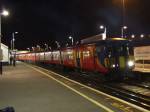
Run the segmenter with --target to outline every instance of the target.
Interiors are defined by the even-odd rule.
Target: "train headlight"
[[[134,61],[128,61],[128,66],[130,67],[134,66]]]
[[[112,67],[115,68],[115,64],[113,64]]]

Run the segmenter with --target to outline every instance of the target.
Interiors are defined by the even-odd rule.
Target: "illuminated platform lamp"
[[[135,37],[134,33],[133,35],[132,33],[131,38],[134,39]]]
[[[144,38],[144,34],[141,34],[140,37],[143,38]]]
[[[128,27],[127,26],[123,26],[122,28],[121,26],[121,37],[124,38],[124,29],[125,31]]]
[[[102,40],[106,40],[106,27],[102,25],[101,24],[100,29],[104,29],[104,33],[100,34],[102,35]]]
[[[72,45],[74,44],[73,37],[71,36],[69,36],[70,41],[71,39]]]

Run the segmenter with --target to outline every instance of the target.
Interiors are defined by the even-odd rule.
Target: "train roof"
[[[129,40],[121,38],[108,38],[110,39],[96,41],[89,42],[83,43],[80,44],[83,45],[90,45],[94,44],[98,45],[111,44],[122,44],[130,42],[129,41]]]
[[[123,38],[115,37],[113,38],[109,38],[103,39],[103,35],[101,34],[97,34],[99,35],[95,35],[81,40],[81,44],[89,44],[96,43],[109,42],[117,41],[117,42],[121,41],[119,42],[128,41],[127,39]]]

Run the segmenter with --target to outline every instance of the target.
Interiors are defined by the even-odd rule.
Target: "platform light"
[[[125,30],[129,27],[125,26],[123,26],[121,29],[121,37],[124,38],[124,30]]]
[[[77,41],[76,44],[77,46],[79,43],[79,41]]]
[[[127,29],[128,27],[127,26],[123,26],[123,29]]]
[[[73,37],[71,36],[69,36],[69,40],[70,38],[72,42],[72,46],[74,44]]]
[[[102,25],[100,25],[100,29],[104,29],[104,26]]]
[[[3,10],[1,14],[1,15],[6,16],[10,15],[8,14],[10,13],[6,10]]]
[[[2,55],[1,42],[1,36],[2,38],[1,29],[1,17],[4,16],[8,16],[9,14],[10,13],[6,10],[2,10],[2,12],[0,12],[0,74],[2,74],[2,63],[3,55],[2,57],[3,53]]]
[[[100,29],[104,29],[104,32],[102,34],[102,40],[106,40],[106,36],[107,30],[105,26],[104,25],[100,25]]]
[[[68,45],[70,44],[66,43],[66,47],[68,47]]]
[[[44,46],[45,44],[45,50],[48,50],[48,44],[45,43]]]
[[[57,48],[60,48],[60,45],[58,41],[55,41],[56,45],[57,43]]]
[[[140,37],[143,38],[144,38],[144,34],[141,34]]]
[[[40,47],[38,44],[37,47]]]
[[[18,32],[14,32],[12,33],[11,46],[11,50],[14,50],[15,48],[15,34],[18,34]]]
[[[132,33],[131,38],[134,39],[135,37],[134,33],[133,35]]]
[[[49,45],[49,49],[52,50],[52,49]]]
[[[27,48],[28,51],[30,51],[30,48]]]
[[[37,44],[37,48],[39,48],[39,51],[41,47],[38,45]]]
[[[34,49],[36,48],[32,47],[32,51],[36,50]]]

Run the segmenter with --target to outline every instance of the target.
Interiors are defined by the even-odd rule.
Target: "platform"
[[[124,104],[121,102],[112,100],[112,98],[104,97],[104,95],[89,89],[81,85],[76,83],[70,82],[63,78],[58,76],[52,77],[56,74],[52,74],[44,72],[44,71],[34,67],[34,66],[24,64],[25,63],[20,63],[20,62],[16,64],[16,67],[10,66],[8,66],[4,67],[3,73],[4,74],[0,76],[0,108],[3,108],[7,106],[12,106],[15,108],[16,112],[109,112],[107,111],[114,112],[121,112],[126,111],[126,112],[130,111],[135,112],[141,112],[144,110],[139,110],[132,105],[128,105],[128,103]]]

